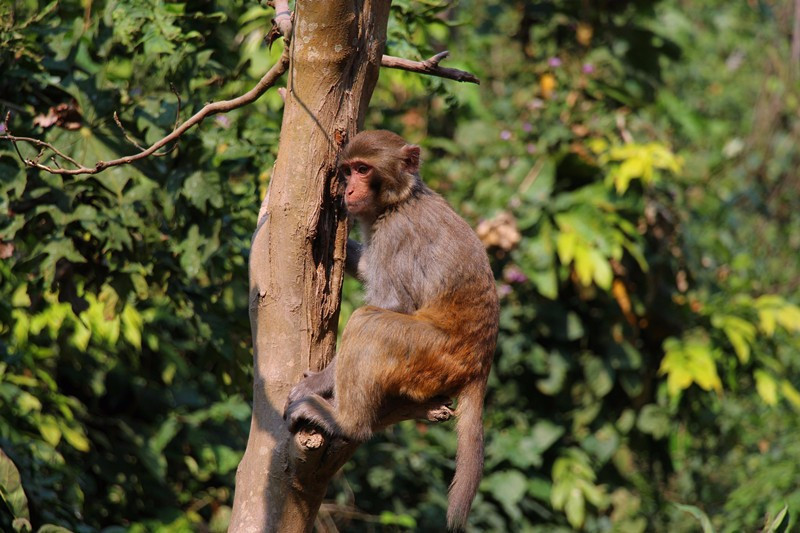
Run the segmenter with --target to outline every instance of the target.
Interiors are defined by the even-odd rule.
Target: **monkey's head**
[[[341,153],[339,167],[346,179],[345,202],[349,213],[361,219],[375,219],[388,208],[406,200],[420,182],[419,171],[420,147],[408,144],[403,138],[387,130],[374,130],[358,133]]]

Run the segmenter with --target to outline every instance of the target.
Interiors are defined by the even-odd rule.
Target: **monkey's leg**
[[[334,392],[335,403],[334,416],[341,434],[354,440],[365,441],[370,437],[378,421],[378,415],[386,399],[400,394],[403,381],[416,381],[420,376],[406,372],[414,359],[441,347],[440,333],[431,333],[432,327],[408,315],[370,306],[366,306],[354,311],[343,333],[339,352],[336,357],[337,361]],[[430,394],[413,400],[428,399],[436,394]]]

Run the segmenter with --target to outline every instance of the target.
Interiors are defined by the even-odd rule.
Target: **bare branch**
[[[275,0],[272,4],[276,10],[276,14],[272,21],[272,26],[265,39],[270,49],[272,45],[282,35],[287,43],[291,37],[293,26],[293,16],[288,4],[288,0]]]
[[[389,68],[394,68],[414,72],[455,80],[461,82],[467,82],[480,84],[480,80],[474,75],[468,72],[457,69],[444,67],[440,67],[439,63],[450,54],[448,51],[443,51],[426,60],[420,62],[386,55],[382,56],[381,66]]]
[[[109,161],[98,161],[93,168],[84,166],[62,153],[49,143],[36,139],[11,135],[8,125],[8,114],[5,123],[5,135],[0,138],[11,141],[14,145],[20,158],[26,166],[46,171],[53,174],[72,175],[97,174],[107,168],[131,163],[154,154],[160,148],[177,139],[190,128],[202,122],[206,117],[230,111],[254,102],[284,74],[289,64],[289,48],[285,47],[280,59],[259,81],[254,87],[244,94],[230,100],[208,103],[190,118],[178,126],[168,135],[136,154]],[[58,167],[49,167],[38,162],[38,157],[33,160],[24,158],[15,144],[19,141],[32,144],[36,146],[52,150],[55,154],[74,165],[75,169],[69,169]]]
[[[17,137],[10,134],[9,124],[10,112],[7,112],[4,122],[5,130],[5,134],[0,139],[6,139],[11,141],[20,160],[27,166],[33,166],[38,165],[38,161],[41,156],[41,151],[35,160],[29,160],[24,158],[18,147],[17,142],[26,142],[38,147],[51,150],[56,156],[60,157],[78,168],[83,167],[73,159],[57,149],[49,143],[34,138],[24,137]],[[60,168],[56,170],[64,170]]]
[[[292,15],[289,6],[288,0],[275,0],[275,6],[276,14],[274,20],[275,25],[277,26],[280,33],[287,40],[291,38],[292,30]]]

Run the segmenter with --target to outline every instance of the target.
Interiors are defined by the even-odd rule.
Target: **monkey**
[[[353,312],[343,332],[339,352],[322,372],[306,372],[305,377],[290,393],[284,415],[294,433],[305,420],[329,435],[364,442],[374,433],[383,401],[396,397],[421,402],[440,397],[457,398],[456,412],[457,448],[455,474],[449,490],[448,527],[455,530],[464,528],[482,473],[484,457],[483,428],[483,401],[498,334],[499,307],[494,279],[484,247],[471,228],[442,197],[424,184],[419,174],[420,148],[387,130],[362,131],[349,142],[339,158],[339,168],[345,180],[344,201],[347,212],[359,222],[364,243],[348,239],[344,269],[363,281],[366,305]]]

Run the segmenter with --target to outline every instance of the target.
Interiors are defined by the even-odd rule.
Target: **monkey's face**
[[[351,214],[359,218],[366,218],[373,217],[378,215],[377,208],[378,204],[376,195],[376,191],[372,184],[375,171],[374,167],[363,161],[357,160],[345,161],[340,167],[346,179],[345,200],[346,207]]]

